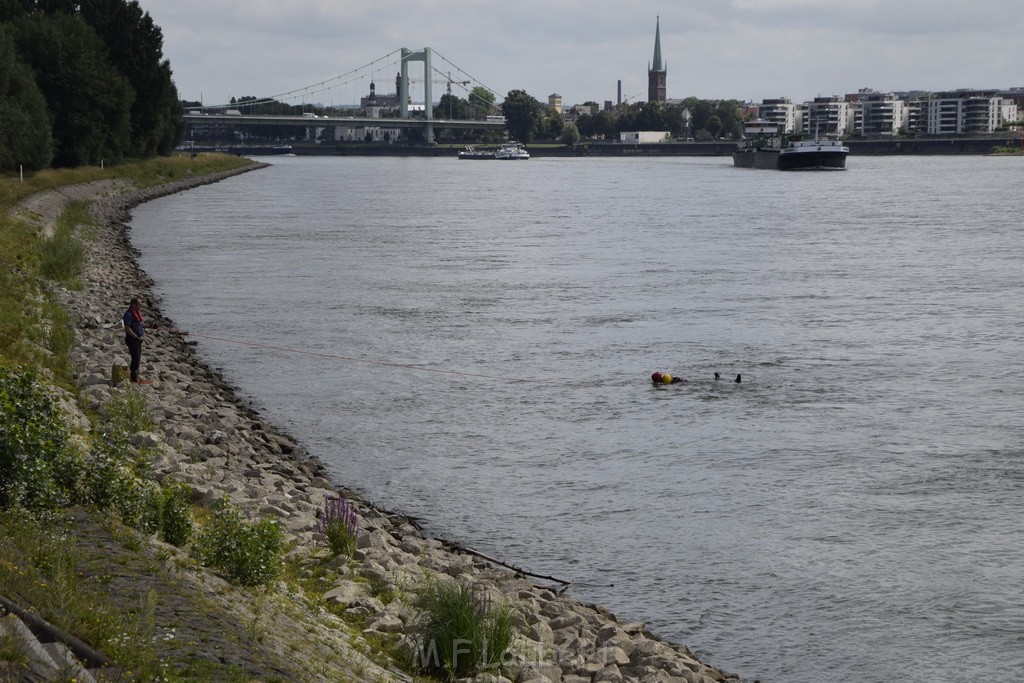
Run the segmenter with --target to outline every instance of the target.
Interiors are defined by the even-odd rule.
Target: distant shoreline
[[[926,138],[852,139],[845,141],[852,156],[963,155],[991,155],[999,148],[1019,148],[1023,145],[1018,133],[995,136]],[[434,146],[367,143],[340,143],[330,144],[296,143],[289,145],[198,145],[193,148],[196,152],[212,151],[223,152],[244,156],[265,156],[287,154],[298,156],[387,156],[454,157],[465,145]],[[615,142],[595,141],[581,143],[574,148],[541,144],[526,145],[532,157],[601,157],[662,156],[717,157],[730,156],[736,145],[734,141],[657,143],[632,145]]]

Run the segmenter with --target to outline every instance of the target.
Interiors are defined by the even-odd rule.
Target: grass
[[[140,161],[130,161],[119,166],[102,168],[89,166],[72,169],[47,169],[28,176],[22,182],[16,173],[0,174],[0,210],[7,210],[22,199],[33,194],[65,185],[112,179],[125,179],[143,189],[195,175],[199,175],[240,168],[250,164],[249,160],[231,155],[199,153],[194,160],[190,158],[188,153],[177,153],[173,156]]]
[[[108,607],[109,601],[95,586],[85,584],[77,571],[81,560],[74,542],[69,540],[64,532],[63,521],[56,517],[41,521],[21,511],[0,511],[0,580],[8,597],[16,596],[21,604],[32,606],[43,618],[86,641],[97,644],[123,668],[139,673],[141,680],[157,680],[162,678],[161,666],[152,645],[152,604],[148,604],[133,615]]]
[[[129,385],[112,390],[110,398],[105,405],[104,409],[110,434],[115,437],[129,437],[137,433],[148,431],[154,426],[148,411],[145,394],[136,387]]]
[[[450,680],[467,677],[483,672],[500,673],[502,661],[516,634],[513,608],[503,604],[493,604],[487,594],[473,589],[465,584],[432,578],[422,587],[418,602],[422,612],[417,630],[417,664],[423,672]]]

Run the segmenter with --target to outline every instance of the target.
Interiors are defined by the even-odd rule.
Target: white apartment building
[[[932,135],[979,134],[994,132],[999,125],[1006,121],[1016,120],[1018,113],[1016,104],[1011,100],[1002,98],[993,92],[961,90],[957,91],[935,93],[932,97],[921,100],[923,132]]]
[[[894,135],[907,129],[909,117],[909,104],[892,93],[884,93],[862,90],[857,94],[857,100],[851,103],[851,131],[867,136]]]
[[[801,131],[803,109],[798,105],[794,105],[789,98],[778,98],[776,99],[766,99],[757,107],[758,111],[757,118],[761,120],[769,121],[777,125],[780,132],[785,133],[797,133]]]
[[[802,131],[808,135],[821,136],[842,136],[848,133],[851,121],[850,104],[844,98],[837,96],[830,97],[817,97],[804,105],[806,111]]]

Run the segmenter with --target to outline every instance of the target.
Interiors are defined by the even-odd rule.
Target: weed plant
[[[422,612],[416,626],[417,652],[417,664],[424,673],[450,680],[472,676],[483,672],[500,673],[505,656],[516,634],[514,623],[514,608],[505,604],[494,605],[486,593],[475,591],[465,584],[431,578],[422,586],[417,603]]]
[[[57,220],[52,236],[41,238],[40,274],[44,277],[66,284],[74,282],[83,272],[86,260],[86,253],[77,231],[80,225],[92,224],[88,211],[88,203],[84,201],[71,201]]]
[[[252,522],[247,521],[239,510],[224,498],[215,504],[212,517],[199,533],[192,547],[192,554],[201,564],[222,571],[230,580],[246,586],[265,585],[277,578],[281,572],[283,548],[283,532],[275,521],[265,518]]]
[[[333,499],[329,496],[325,496],[324,510],[318,523],[316,529],[321,538],[326,540],[334,556],[342,555],[351,557],[355,550],[358,536],[358,518],[352,505],[347,499],[341,498]]]
[[[69,504],[82,466],[81,457],[71,444],[69,431],[52,399],[32,374],[13,371],[0,366],[0,509],[23,507],[32,510],[51,509]]]
[[[108,434],[114,438],[126,438],[138,433],[151,430],[153,423],[148,411],[145,394],[134,387],[128,386],[123,388],[112,390],[110,398],[104,406]]]
[[[160,538],[164,541],[178,547],[184,547],[191,539],[195,530],[195,526],[191,513],[191,490],[188,485],[181,483],[171,483],[163,488],[162,497],[160,528]]]

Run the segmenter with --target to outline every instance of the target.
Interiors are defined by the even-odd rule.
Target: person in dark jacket
[[[131,299],[128,309],[124,312],[123,325],[125,333],[125,342],[129,350],[131,359],[130,370],[130,379],[132,383],[147,384],[151,382],[139,380],[139,371],[141,360],[142,344],[146,335],[145,328],[141,313],[141,301],[137,296]]]

